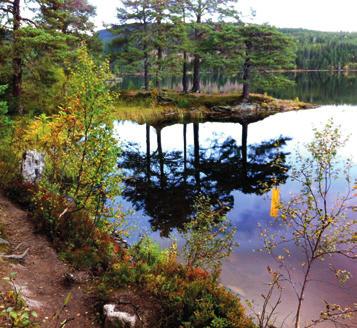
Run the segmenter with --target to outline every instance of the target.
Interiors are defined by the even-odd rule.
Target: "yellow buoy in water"
[[[279,213],[280,201],[280,191],[278,188],[274,187],[272,190],[271,204],[270,215],[270,216],[275,218],[278,217]]]

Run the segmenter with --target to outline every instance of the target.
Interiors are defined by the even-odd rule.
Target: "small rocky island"
[[[126,119],[132,120],[140,124],[146,123],[159,128],[186,121],[209,122],[226,122],[251,123],[259,121],[269,116],[277,113],[315,108],[319,106],[297,100],[285,100],[277,99],[267,95],[255,94],[251,94],[248,100],[243,98],[241,93],[231,94],[185,94],[172,91],[163,91],[158,96],[151,93],[138,91],[129,91],[120,95],[121,101],[127,104],[141,104],[134,108],[131,115],[129,109],[125,113]],[[122,114],[120,110],[116,113],[117,118],[121,119]],[[148,106],[142,106],[144,102]],[[136,113],[139,109],[140,113]]]

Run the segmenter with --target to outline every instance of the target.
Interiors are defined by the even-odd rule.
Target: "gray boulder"
[[[34,150],[29,150],[24,153],[22,163],[22,175],[23,179],[25,182],[34,183],[40,180],[44,170],[45,164],[44,155]]]

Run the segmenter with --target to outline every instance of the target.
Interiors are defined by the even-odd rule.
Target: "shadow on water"
[[[287,153],[282,150],[289,138],[281,137],[256,144],[248,145],[248,124],[242,124],[241,144],[237,144],[233,138],[229,137],[222,142],[215,138],[210,139],[210,145],[205,147],[200,145],[200,122],[192,124],[182,124],[182,131],[183,149],[164,152],[162,142],[162,129],[156,128],[153,136],[149,125],[146,125],[146,151],[140,150],[138,144],[128,143],[124,145],[119,164],[123,171],[126,178],[123,196],[126,200],[130,201],[136,211],[141,210],[148,216],[153,230],[160,232],[161,236],[167,237],[173,229],[181,229],[194,213],[194,197],[202,193],[210,198],[213,206],[222,209],[222,215],[235,206],[232,191],[238,190],[246,194],[262,195],[268,191],[274,186],[285,183],[288,177],[287,173],[289,168],[286,162]],[[193,140],[188,140],[188,130],[192,128]],[[156,138],[157,149],[152,149],[152,138]]]

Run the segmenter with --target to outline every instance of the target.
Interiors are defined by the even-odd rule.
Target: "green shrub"
[[[157,264],[162,263],[166,259],[168,255],[168,251],[163,251],[157,243],[153,242],[153,240],[148,237],[144,237],[139,240],[139,242],[131,248],[130,253],[132,255],[133,259],[136,263],[141,262],[146,264],[151,267]]]
[[[9,275],[10,276],[3,278],[8,282],[9,286],[8,290],[0,291],[0,326],[4,327],[25,328],[25,327],[32,328],[36,328],[41,326],[36,322],[37,314],[36,312],[30,310],[25,301],[19,290],[15,283],[16,273],[14,272]]]
[[[220,210],[214,210],[208,198],[202,195],[197,197],[195,204],[195,210],[196,214],[194,218],[185,225],[183,236],[186,242],[183,249],[184,257],[188,266],[193,267],[201,267],[212,272],[213,276],[217,276],[221,268],[221,264],[223,259],[229,256],[233,249],[237,244],[234,239],[236,231],[226,217],[222,215]]]
[[[137,276],[135,268],[129,263],[124,261],[122,262],[118,262],[113,265],[111,270],[104,275],[103,280],[107,287],[104,288],[109,288],[110,285],[113,288],[120,288],[129,285],[138,283],[137,282]]]
[[[7,116],[8,112],[8,105],[6,101],[2,100],[0,100],[0,138],[2,137],[6,128],[10,126],[12,122],[11,121],[9,117]],[[7,88],[7,86],[5,85],[0,85],[0,97],[4,94]]]
[[[3,187],[9,184],[14,179],[16,175],[19,171],[18,161],[11,148],[11,138],[13,130],[13,123],[7,114],[8,114],[8,106],[6,101],[1,100],[1,96],[3,95],[8,86],[0,85],[0,187]]]
[[[188,99],[179,97],[180,98],[178,98],[176,103],[179,108],[189,108],[191,104],[189,100]]]

